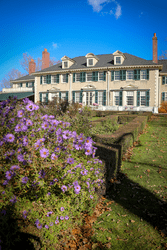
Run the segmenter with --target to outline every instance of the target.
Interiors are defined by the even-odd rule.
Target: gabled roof
[[[32,80],[30,81],[35,80],[35,76],[33,75],[25,75],[27,76],[23,76],[17,79],[9,81],[12,82],[16,82],[21,81],[19,82],[23,81],[27,81]]]
[[[125,57],[126,58],[122,64],[118,66],[116,65],[114,65],[114,55],[112,54],[104,54],[95,56],[99,59],[95,66],[89,67],[90,70],[90,68],[107,67],[116,67],[127,66],[150,65],[154,65],[152,66],[158,65],[151,60],[147,60],[133,55],[127,53],[123,53]],[[32,73],[33,74],[35,75],[37,72],[37,76],[40,73],[59,71],[63,71],[63,70],[67,72],[67,70],[82,69],[88,69],[86,61],[87,60],[85,56],[74,57],[73,59],[75,62],[72,66],[67,69],[62,69],[62,63],[59,63],[50,67],[43,69],[43,70]]]
[[[160,60],[159,59],[158,64],[162,64],[163,65],[163,69],[159,72],[162,73],[167,73],[167,59],[162,59],[164,60]]]

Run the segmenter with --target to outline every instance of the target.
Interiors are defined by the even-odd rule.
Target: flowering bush
[[[0,103],[0,142],[2,159],[0,165],[1,172],[0,176],[2,199],[0,206],[0,210],[4,212],[7,206],[15,206],[18,215],[21,213],[24,219],[28,219],[40,230],[46,244],[46,240],[57,242],[55,236],[59,234],[60,230],[64,230],[72,226],[72,222],[75,222],[75,217],[80,216],[83,211],[87,211],[88,213],[92,213],[92,209],[96,204],[98,197],[95,190],[101,187],[104,181],[104,177],[102,173],[103,163],[99,159],[95,158],[96,147],[93,146],[94,143],[91,137],[87,137],[83,134],[78,135],[76,131],[69,130],[71,123],[61,120],[57,120],[54,115],[43,115],[38,106],[26,98],[19,104],[15,99],[4,101]],[[2,247],[4,242],[2,241]]]
[[[93,103],[93,106],[99,106],[99,104],[95,103]]]
[[[159,113],[167,113],[167,101],[163,101],[165,102],[162,102],[160,108],[158,110]]]

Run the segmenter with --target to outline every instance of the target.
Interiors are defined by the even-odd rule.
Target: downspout
[[[72,78],[72,73],[70,71],[70,80],[69,93],[69,99],[70,101],[68,102],[72,103],[71,96],[71,92]]]
[[[109,107],[109,75],[108,66],[107,68],[107,97],[108,103],[107,103]]]

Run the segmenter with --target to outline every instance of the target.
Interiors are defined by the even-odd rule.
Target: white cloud
[[[58,47],[57,43],[52,42],[54,43],[52,43],[53,48],[58,48]]]
[[[122,12],[121,10],[121,6],[116,2],[117,6],[115,14],[116,19],[117,19],[121,16]]]
[[[111,10],[108,12],[101,12],[101,13],[103,16],[107,14],[111,14],[110,15],[114,14],[115,18],[117,19],[121,16],[122,12],[120,4],[115,0],[88,0],[89,6],[90,4],[93,8],[93,11],[98,13],[103,9],[105,5],[111,2],[114,2],[116,5],[115,14],[113,10]],[[113,7],[112,9],[114,9]]]

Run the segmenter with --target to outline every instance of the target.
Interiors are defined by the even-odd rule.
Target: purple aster
[[[36,150],[42,145],[37,141],[34,145]]]
[[[57,156],[53,153],[52,152],[51,159],[52,160],[57,160],[58,158],[58,156]]]
[[[5,140],[8,142],[13,142],[15,138],[16,137],[12,134],[8,134],[5,136]]]
[[[5,191],[3,191],[2,194],[5,194]]]
[[[49,126],[49,123],[47,122],[43,122],[41,126],[45,131]]]
[[[0,146],[2,146],[4,142],[0,140]]]
[[[82,150],[83,149],[83,145],[80,141],[79,143],[75,145],[75,148],[78,150]]]
[[[51,211],[47,213],[47,217],[49,217],[49,215],[53,213],[52,211]]]
[[[35,104],[34,105],[34,110],[38,110],[39,108],[39,106]]]
[[[52,194],[49,192],[46,194],[50,196]]]
[[[23,138],[23,146],[27,146],[28,144],[28,138],[29,137],[25,136]]]
[[[41,117],[42,120],[47,120],[48,119],[48,115],[47,114]]]
[[[49,116],[50,119],[54,119],[56,117],[52,115]]]
[[[33,111],[34,109],[34,104],[31,102],[30,102],[26,105],[26,109],[29,111]]]
[[[86,183],[89,189],[90,186],[90,183],[88,182],[86,182]]]
[[[26,122],[26,126],[32,126],[33,124],[33,122],[29,119],[27,119]]]
[[[22,118],[24,114],[24,110],[19,110],[17,113],[17,117],[21,118],[21,116]]]
[[[42,228],[42,224],[40,223],[38,219],[35,221],[35,223],[38,229],[41,229]]]
[[[28,214],[28,211],[24,210],[23,213],[23,218],[26,219]]]
[[[92,149],[90,148],[86,148],[85,151],[85,155],[91,155],[92,153]]]
[[[12,171],[6,171],[6,172],[5,176],[6,174],[6,179],[9,180],[13,177],[13,175]]]
[[[59,222],[58,218],[55,222],[55,224],[58,224]]]
[[[66,214],[65,219],[66,220],[70,219],[69,218]]]
[[[44,178],[46,174],[44,170],[42,169],[39,173],[40,176],[37,178]]]
[[[78,137],[78,141],[81,142],[83,142],[85,138],[82,132]]]
[[[71,136],[71,132],[68,130],[64,130],[66,131],[63,131],[62,137],[65,139],[69,139]]]
[[[62,216],[60,216],[60,220],[63,220],[65,218]]]
[[[60,152],[61,148],[60,146],[57,146],[54,151],[58,153]]]
[[[78,184],[79,186],[78,181],[74,181],[73,184],[74,186],[78,186]]]
[[[60,127],[56,132],[57,137],[58,136],[62,134],[62,131]]]
[[[85,169],[79,173],[83,174],[81,175],[87,175],[88,170]]]
[[[90,198],[93,199],[93,197],[94,196],[90,195]]]
[[[50,226],[53,226],[53,222],[52,223],[51,221]]]
[[[76,194],[80,194],[79,193],[81,189],[80,185],[76,185],[78,186],[74,186],[74,191]]]
[[[28,181],[28,177],[23,177],[21,182],[24,184],[26,184]]]
[[[21,124],[17,124],[15,128],[15,132],[21,132],[22,130]]]
[[[3,185],[7,185],[8,184],[8,180],[5,180],[3,183]]]
[[[40,156],[43,158],[47,158],[49,155],[49,150],[45,148],[44,148],[40,150]]]
[[[49,229],[49,226],[47,225],[44,226],[46,227],[44,228]]]
[[[56,126],[55,127],[59,124],[59,121],[57,120],[52,120],[51,122],[52,126]]]
[[[15,203],[17,202],[15,194],[10,200],[10,202],[14,204]]]
[[[22,132],[26,132],[28,129],[28,127],[24,124],[21,125],[21,130]]]
[[[74,159],[69,157],[67,160],[67,163],[72,164],[74,164]]]
[[[19,162],[23,162],[24,161],[24,157],[23,154],[19,154],[18,153],[17,158]]]
[[[60,211],[64,211],[64,207],[62,207],[61,206]]]
[[[63,192],[63,194],[66,190],[67,192],[67,188],[64,184],[61,188],[61,189]]]

